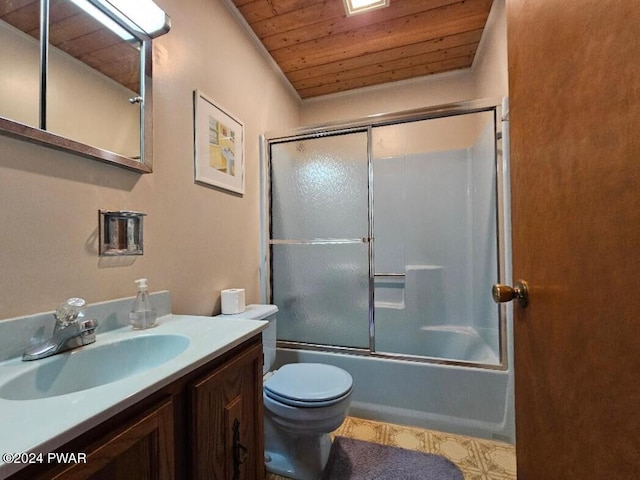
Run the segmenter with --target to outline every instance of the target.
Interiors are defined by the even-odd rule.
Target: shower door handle
[[[518,280],[514,283],[514,287],[501,284],[494,284],[492,290],[493,300],[497,303],[504,303],[516,299],[518,303],[521,307],[526,308],[529,301],[529,290],[527,282],[523,280]]]

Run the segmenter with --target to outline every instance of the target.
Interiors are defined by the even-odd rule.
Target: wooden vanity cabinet
[[[86,449],[86,461],[70,464],[59,473],[46,474],[40,478],[50,478],[54,480],[74,480],[78,479],[103,480],[123,479],[150,480],[171,480],[175,478],[173,441],[173,407],[171,399],[165,402],[97,442]]]
[[[262,425],[262,346],[256,346],[244,352],[220,368],[205,376],[190,386],[191,415],[190,434],[193,448],[191,461],[193,468],[191,479],[196,480],[252,480],[264,477],[263,430],[255,426]]]
[[[39,464],[29,466],[12,475],[9,480],[245,480],[265,480],[264,459],[262,401],[262,349],[260,334],[172,383],[56,450],[60,452],[86,454],[86,462],[53,465]]]

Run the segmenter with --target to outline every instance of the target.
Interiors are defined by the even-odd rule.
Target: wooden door
[[[525,310],[515,305],[515,383],[518,478],[529,480],[568,479],[640,479],[640,293],[636,284],[640,270],[640,2],[636,0],[507,0],[510,99],[513,249],[513,276],[530,282],[530,305]]]

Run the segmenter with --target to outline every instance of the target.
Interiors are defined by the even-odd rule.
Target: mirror
[[[32,127],[37,128],[39,124],[39,82],[40,78],[39,21],[39,3],[35,2],[21,9],[11,9],[16,3],[9,0],[0,0],[0,7],[0,69],[0,117],[13,120]],[[13,24],[21,26],[14,28]]]
[[[141,102],[133,100],[140,96],[140,73],[142,42],[129,35],[127,41],[108,29],[69,0],[63,0],[50,3],[49,26],[49,49],[47,88],[47,131],[136,160],[140,160],[140,116]]]
[[[109,28],[86,12],[87,5],[78,0],[41,0],[26,0],[0,0],[0,127],[0,132],[144,173],[151,173],[151,141],[144,142],[151,134],[151,39],[124,27],[124,22]],[[41,70],[41,58],[46,58],[46,68]],[[49,26],[41,31],[41,14],[45,24]]]

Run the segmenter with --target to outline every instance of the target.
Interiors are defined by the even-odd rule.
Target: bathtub
[[[371,356],[298,349],[277,348],[277,365],[300,362],[314,362],[335,365],[348,371],[354,379],[354,390],[349,414],[356,417],[391,423],[416,426],[446,432],[515,443],[515,431],[513,401],[513,376],[510,370],[492,370],[473,367],[417,362]]]
[[[455,326],[424,326],[419,329],[417,335],[420,345],[420,354],[442,359],[451,359],[487,365],[499,365],[500,361],[494,350],[481,336],[475,328]]]

